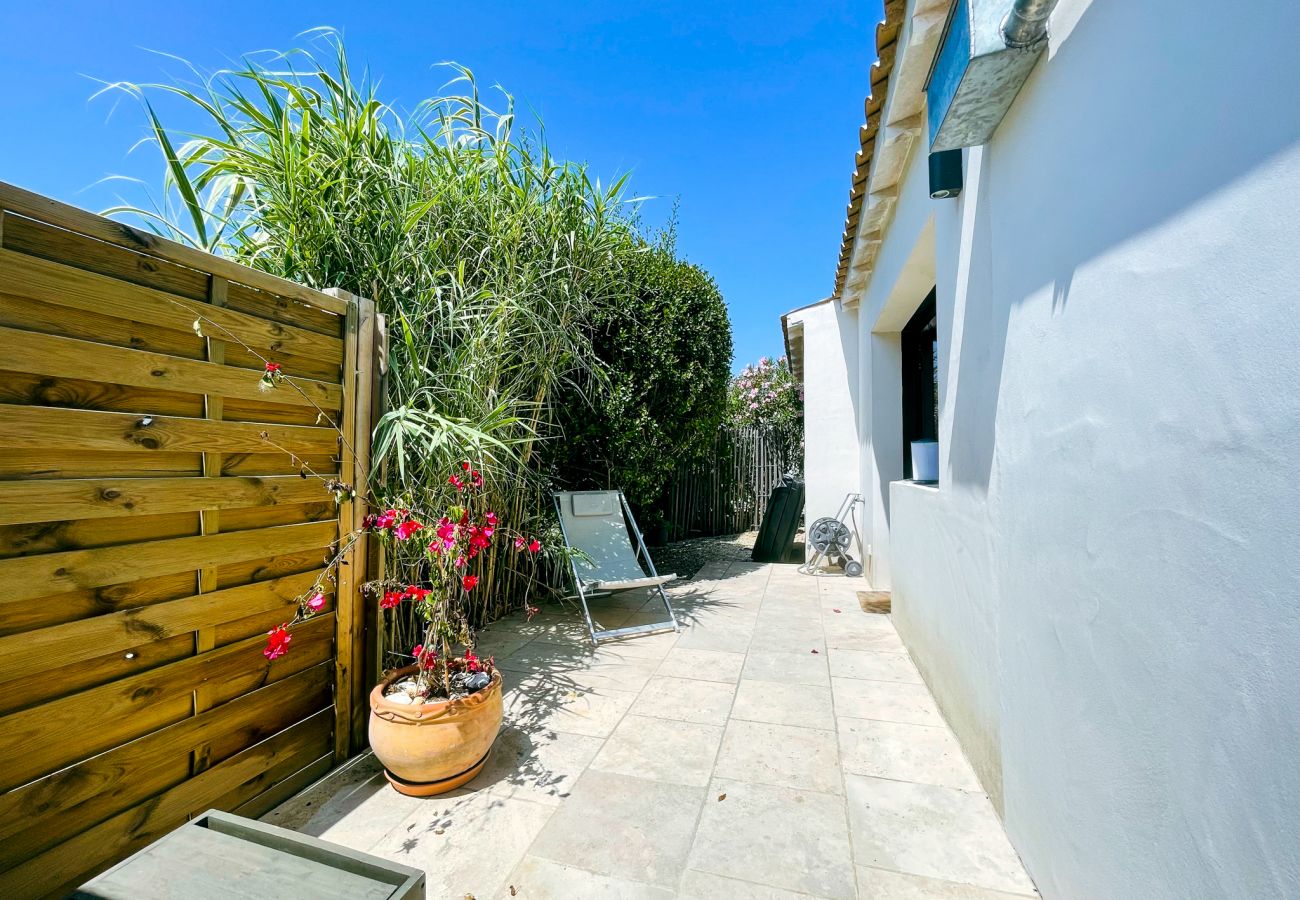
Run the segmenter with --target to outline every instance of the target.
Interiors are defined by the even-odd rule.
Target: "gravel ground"
[[[691,539],[649,549],[657,571],[664,573],[674,572],[683,579],[690,579],[707,563],[714,560],[749,560],[758,532],[754,530],[747,533]]]

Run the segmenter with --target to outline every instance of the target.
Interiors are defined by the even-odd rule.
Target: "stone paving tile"
[[[945,724],[934,700],[924,685],[842,678],[831,678],[836,716],[873,719],[911,724],[941,726]]]
[[[825,655],[777,650],[752,649],[747,655],[742,675],[744,679],[778,682],[789,684],[830,687],[830,676]]]
[[[986,795],[953,789],[849,774],[846,778],[854,858],[861,865],[969,884],[996,890],[1025,893],[1034,890]]]
[[[924,900],[1008,900],[1036,895],[964,756],[919,677],[888,616],[862,614],[850,579],[799,576],[792,567],[733,562],[713,567],[714,580],[673,585],[670,593],[682,630],[591,646],[579,609],[550,603],[531,623],[521,616],[486,628],[479,647],[495,654],[506,679],[506,720],[486,769],[469,785],[444,797],[420,800],[394,793],[369,755],[342,768],[266,816],[271,821],[427,869],[430,897],[480,897],[787,900],[834,900],[853,896]],[[595,609],[605,626],[657,616],[658,597],[628,594]]]
[[[684,875],[677,894],[678,900],[825,900],[803,892],[795,892],[769,886],[761,885],[689,869]]]
[[[836,625],[824,628],[829,648],[834,649],[902,653],[906,653],[906,648],[901,638],[893,628],[878,628],[874,627],[858,628],[854,627],[842,628]]]
[[[327,779],[299,794],[263,817],[264,821],[367,852],[403,818],[420,807],[419,799],[402,796],[392,789],[382,774],[382,768],[372,754],[367,753]]]
[[[606,738],[638,696],[636,692],[609,690],[582,690],[556,683],[545,677],[524,679],[516,685],[507,685],[504,700],[506,720],[525,730],[540,728]]]
[[[754,631],[752,619],[745,622],[725,623],[686,624],[682,629],[676,645],[677,649],[694,649],[733,652],[743,655],[748,648]]]
[[[856,650],[880,650],[903,652],[905,647],[887,617],[856,612],[851,614],[823,616],[822,623],[828,647]]]
[[[783,624],[771,622],[755,627],[750,644],[751,649],[782,651],[825,655],[827,644],[821,626],[808,625]]]
[[[517,634],[513,632],[503,631],[484,635],[479,635],[475,643],[475,650],[478,655],[484,657],[493,657],[499,663],[534,640],[532,637]]]
[[[601,874],[671,888],[675,886],[686,863],[706,789],[651,781],[589,769],[581,778],[568,799],[542,831],[529,851],[534,855]]]
[[[609,900],[614,897],[623,900],[671,900],[678,895],[672,890],[605,875],[599,875],[585,870],[530,855],[525,857],[507,879],[508,884],[499,895],[502,899],[517,898],[524,900]]]
[[[548,677],[554,684],[576,689],[606,689],[636,692],[643,688],[660,664],[659,659],[630,656],[624,652],[603,648],[595,651],[585,648],[560,654],[552,650],[553,644],[535,641],[503,660],[498,661],[498,667],[508,676],[513,675],[517,681],[527,678]]]
[[[390,831],[370,852],[402,864],[426,870],[426,896],[433,897],[495,896],[516,864],[552,816],[560,811],[554,807],[525,801],[497,799],[487,794],[458,791],[443,797],[423,799],[421,806]]]
[[[688,868],[694,870],[787,890],[807,893],[835,900],[854,898],[854,871],[847,858],[850,848],[843,796],[739,782],[718,778],[710,784]]]
[[[851,773],[977,791],[981,789],[977,778],[955,737],[947,726],[926,726],[840,717],[838,724],[841,758],[844,770]]]
[[[745,661],[744,654],[724,651],[683,648],[679,646],[669,652],[655,674],[665,676],[720,682],[734,683],[738,681]]]
[[[977,887],[972,885],[893,872],[887,870],[858,866],[858,888],[860,900],[1019,900],[1036,894],[1011,893]]]
[[[592,769],[669,783],[703,787],[708,783],[723,732],[723,727],[628,714],[620,723],[591,763]]]
[[[487,790],[501,797],[524,799],[558,806],[569,794],[574,783],[600,750],[604,740],[598,737],[557,731],[544,726],[525,728],[508,719],[503,725],[484,770],[467,786],[474,790]]]
[[[647,684],[629,711],[633,714],[715,725],[724,725],[730,715],[736,689],[733,684],[663,676],[655,676]]]
[[[832,647],[828,652],[830,675],[841,677],[923,684],[922,678],[908,654],[846,649]]]
[[[714,771],[721,778],[835,794],[840,794],[843,790],[836,737],[834,731],[773,724],[733,720],[727,726]]]
[[[830,688],[814,686],[762,681],[741,680],[731,715],[733,719],[833,730],[835,725]]]

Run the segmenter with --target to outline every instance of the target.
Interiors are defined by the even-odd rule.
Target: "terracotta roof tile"
[[[889,79],[894,64],[897,39],[902,25],[906,0],[888,0],[885,4],[885,18],[876,28],[877,59],[870,72],[871,93],[864,102],[865,122],[859,129],[859,150],[856,156],[835,281],[834,296],[841,295],[848,272],[857,227],[868,190],[868,182],[879,126],[879,116],[887,95]]]

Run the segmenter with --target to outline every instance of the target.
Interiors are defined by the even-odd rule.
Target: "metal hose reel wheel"
[[[848,547],[852,536],[847,526],[842,522],[833,517],[823,517],[814,521],[808,532],[808,539],[815,550],[831,555],[840,555],[843,549]]]
[[[841,505],[837,515],[818,518],[807,528],[806,541],[815,553],[798,569],[802,574],[817,574],[819,563],[824,560],[835,566],[841,567],[844,574],[851,577],[857,577],[863,574],[864,568],[861,562],[852,558],[857,528],[856,518],[853,514],[853,509],[864,501],[860,494],[849,493]],[[853,522],[852,530],[845,520],[850,518]]]

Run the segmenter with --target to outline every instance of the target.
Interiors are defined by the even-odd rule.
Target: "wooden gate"
[[[342,564],[327,612],[294,628],[290,653],[272,662],[263,657],[267,630],[294,617],[296,598],[313,585],[340,539],[363,515],[358,503],[337,503],[314,473],[357,484],[368,466],[378,323],[368,300],[317,292],[0,183],[0,897],[38,897],[61,892],[210,807],[256,816],[327,771],[363,742],[366,621],[358,587],[364,576],[366,547],[354,546]],[[293,381],[267,392],[258,383],[270,359]]]

